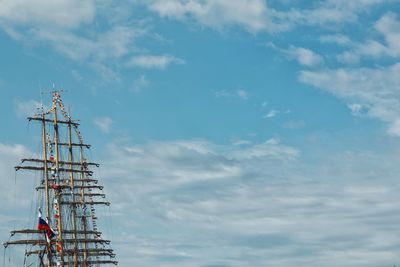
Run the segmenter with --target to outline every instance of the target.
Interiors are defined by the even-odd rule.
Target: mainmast
[[[3,244],[5,247],[12,245],[29,245],[30,250],[26,251],[25,255],[26,259],[37,257],[36,263],[40,266],[71,266],[75,267],[82,266],[117,264],[113,251],[110,247],[110,241],[102,238],[102,233],[97,230],[95,211],[95,205],[110,205],[110,203],[103,200],[106,196],[101,192],[103,188],[93,176],[92,167],[100,167],[97,163],[87,162],[85,156],[85,149],[90,149],[90,144],[85,144],[79,129],[79,123],[73,120],[66,111],[58,91],[52,91],[52,107],[47,111],[42,108],[41,113],[27,119],[31,121],[37,121],[41,123],[42,158],[25,158],[21,160],[21,164],[15,167],[16,171],[21,170],[37,171],[42,172],[42,178],[36,190],[43,192],[44,200],[38,203],[44,203],[45,219],[41,218],[37,229],[24,229],[11,231],[11,237],[23,234],[31,237],[27,239],[11,240]],[[66,141],[61,140],[61,131],[66,131]],[[74,143],[74,139],[79,141]]]
[[[74,233],[73,235],[74,241],[75,239],[74,246],[73,255],[74,267],[77,267],[78,257],[77,253],[78,249],[77,239],[76,218],[76,205],[72,203],[72,228]],[[70,170],[74,170],[73,169],[73,163],[72,165],[73,160],[72,139],[72,128],[71,123],[69,123],[68,126],[68,160],[70,163]],[[70,176],[72,195],[72,201],[75,202],[75,192],[74,187],[75,183],[74,178],[74,173],[71,171]],[[71,122],[71,119],[68,121]]]
[[[42,119],[41,124],[42,132],[42,136],[43,158],[43,163],[44,169],[43,174],[43,178],[45,189],[45,204],[46,218],[49,223],[50,223],[50,214],[49,193],[48,179],[47,158],[47,148],[46,135],[47,137],[46,129],[45,116],[43,108],[42,111],[42,115],[41,113]],[[51,260],[52,256],[51,251],[51,244],[47,244],[46,248],[47,256],[48,254],[47,261],[49,267],[51,264]],[[40,261],[42,265],[43,264],[43,260],[41,255]]]
[[[41,123],[42,129],[42,134],[43,154],[43,164],[44,168],[43,175],[43,179],[45,187],[45,195],[46,217],[49,221],[50,215],[49,195],[48,179],[47,160],[47,147],[46,136],[46,132],[45,115],[43,109],[42,112],[42,119]]]

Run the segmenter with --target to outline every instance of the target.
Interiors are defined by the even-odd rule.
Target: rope
[[[7,247],[5,246],[4,247],[3,263],[3,267],[5,267],[6,261],[6,251]]]
[[[17,195],[17,171],[14,171],[14,209],[16,209],[17,205],[17,199],[16,201]],[[16,222],[14,219],[14,223],[13,228],[16,229]]]

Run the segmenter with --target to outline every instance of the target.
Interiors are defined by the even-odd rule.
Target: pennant
[[[54,211],[54,218],[57,219],[59,218],[59,207],[57,199],[54,199],[54,203],[53,207]]]
[[[56,248],[57,252],[61,252],[62,250],[62,246],[60,241],[57,241],[56,244]]]

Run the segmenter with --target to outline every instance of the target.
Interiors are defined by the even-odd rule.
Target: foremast
[[[47,224],[57,233],[54,238],[48,238],[43,230],[29,229],[15,230],[11,232],[11,236],[19,234],[30,234],[30,239],[15,240],[4,243],[5,247],[12,245],[30,245],[31,249],[25,253],[25,258],[34,255],[39,255],[39,266],[89,266],[107,264],[117,264],[113,250],[109,247],[110,241],[102,239],[101,234],[97,229],[95,210],[95,205],[110,205],[110,203],[104,200],[105,194],[101,193],[103,187],[99,185],[97,179],[92,178],[93,172],[90,168],[100,166],[96,163],[87,162],[84,156],[85,149],[89,149],[90,145],[84,143],[79,128],[79,123],[73,120],[66,111],[58,91],[52,91],[52,107],[47,111],[42,108],[40,113],[32,117],[28,117],[28,121],[36,121],[41,123],[42,137],[42,158],[25,158],[21,160],[21,165],[15,167],[16,171],[21,170],[30,170],[43,172],[41,183],[36,189],[44,194],[44,207]],[[66,142],[60,140],[60,126],[66,126]],[[79,161],[75,160],[74,152],[79,155]]]

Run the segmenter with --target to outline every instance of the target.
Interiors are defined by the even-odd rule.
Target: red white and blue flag
[[[39,211],[39,217],[38,226],[38,230],[41,230],[45,231],[46,235],[48,241],[52,239],[56,234],[55,232],[42,217],[42,214],[40,210]]]

